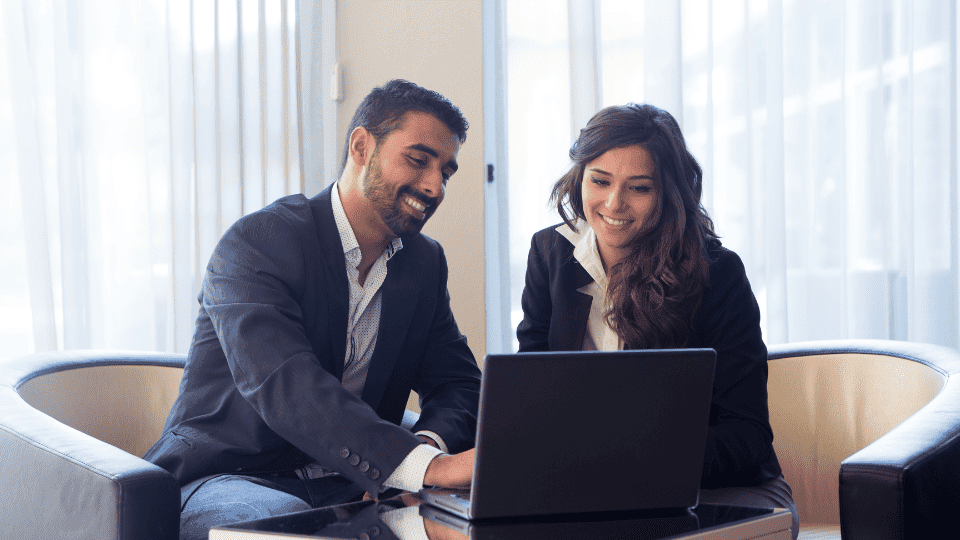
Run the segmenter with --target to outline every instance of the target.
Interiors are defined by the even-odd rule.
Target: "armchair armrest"
[[[790,410],[793,387],[801,398],[824,400],[819,406],[796,418],[786,415],[790,422],[807,422],[818,442],[810,449],[787,436],[792,453],[787,453],[783,462],[810,472],[797,486],[807,496],[817,519],[829,513],[830,504],[838,517],[837,523],[844,539],[877,539],[932,538],[953,527],[953,512],[960,504],[960,394],[960,351],[935,345],[883,340],[841,340],[781,344],[769,347],[768,360],[795,361],[803,357],[812,357],[805,379],[792,382],[780,381],[779,391],[788,393],[786,398],[775,393],[770,396],[771,404],[781,397],[781,410]],[[833,493],[817,493],[832,482],[822,475],[837,474]],[[832,458],[836,457],[840,468],[829,470]],[[804,414],[825,415],[829,416],[805,418]],[[848,453],[831,455],[846,448]]]
[[[66,537],[74,538],[177,539],[179,529],[179,485],[168,472],[136,456],[64,424],[27,403],[18,391],[21,386],[37,377],[69,370],[118,365],[184,367],[184,358],[177,355],[85,351],[30,355],[0,362],[0,520],[8,534],[22,539]]]
[[[956,527],[954,512],[960,505],[960,351],[932,345],[901,342],[896,349],[885,352],[922,363],[944,374],[947,380],[941,392],[920,410],[876,441],[844,460],[840,470],[840,499],[841,531],[845,539],[878,539],[935,538]]]

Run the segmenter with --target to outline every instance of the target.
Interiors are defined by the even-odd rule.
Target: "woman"
[[[772,444],[773,436],[768,417],[766,348],[761,337],[759,308],[738,255],[722,247],[701,201],[703,171],[688,150],[675,118],[652,105],[630,105],[605,108],[592,118],[569,152],[574,166],[554,186],[551,198],[564,222],[533,235],[522,302],[524,317],[517,330],[520,351],[649,349],[691,347],[716,349],[717,361],[701,487],[701,502],[746,506],[788,507],[794,514],[793,537],[797,536],[798,522],[790,488],[784,480]]]

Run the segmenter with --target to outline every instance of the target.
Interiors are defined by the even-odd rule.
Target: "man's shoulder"
[[[443,251],[442,245],[438,241],[427,235],[422,233],[416,235],[402,240],[405,250],[409,247],[419,250],[427,249],[433,251]]]
[[[309,199],[302,194],[297,193],[282,197],[264,207],[238,219],[232,227],[239,232],[260,229],[264,227],[273,228],[279,227],[287,229],[300,230],[313,230],[317,228],[323,214],[328,213],[332,215],[332,210],[329,203],[329,196],[326,197],[326,213],[324,207],[323,193]]]
[[[260,215],[261,219],[268,218],[271,216],[278,216],[289,221],[308,223],[315,220],[314,211],[314,207],[318,204],[316,199],[320,196],[309,199],[302,194],[297,193],[283,197],[266,206],[262,209],[251,214],[251,216]]]

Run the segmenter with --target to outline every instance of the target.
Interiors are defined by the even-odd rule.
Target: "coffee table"
[[[384,501],[367,501],[317,509],[212,528],[209,540],[255,540],[303,538],[318,539],[399,540],[465,540],[469,539],[506,540],[539,538],[601,540],[618,538],[669,539],[708,539],[731,540],[747,539],[790,540],[791,513],[787,510],[721,506],[703,504],[690,511],[666,513],[634,512],[617,512],[548,518],[470,523],[424,504],[412,493]]]

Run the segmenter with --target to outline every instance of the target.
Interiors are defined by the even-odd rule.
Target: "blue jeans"
[[[272,474],[221,474],[198,479],[181,487],[181,507],[180,540],[206,539],[211,527],[360,500],[363,495],[363,490],[343,477],[336,475],[304,480],[291,473]]]

